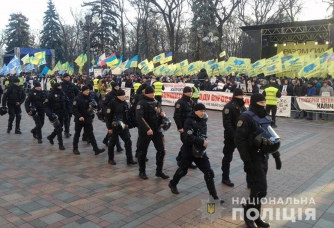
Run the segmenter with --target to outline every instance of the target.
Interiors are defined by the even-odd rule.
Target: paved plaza
[[[0,118],[0,228],[19,227],[25,228],[32,227],[140,227],[144,228],[159,227],[177,228],[184,227],[245,227],[244,222],[238,218],[232,220],[232,208],[241,208],[240,204],[234,204],[232,199],[249,196],[249,191],[246,187],[243,165],[238,152],[235,151],[231,169],[231,179],[236,185],[232,188],[221,184],[221,166],[223,142],[223,131],[221,111],[208,111],[209,118],[208,127],[208,155],[216,176],[215,180],[218,193],[226,202],[223,206],[222,217],[211,222],[207,219],[202,219],[202,213],[198,210],[202,205],[202,200],[208,199],[208,194],[202,173],[198,170],[189,170],[187,176],[183,178],[178,186],[180,195],[172,194],[168,186],[169,181],[155,177],[155,151],[152,145],[149,147],[147,169],[148,180],[141,180],[138,175],[138,166],[127,166],[125,152],[117,153],[115,157],[116,166],[112,166],[107,163],[107,152],[95,156],[91,146],[81,141],[79,145],[80,156],[72,154],[72,144],[74,123],[72,123],[72,137],[64,140],[65,151],[58,150],[58,144],[50,145],[45,137],[53,130],[47,118],[43,131],[43,144],[37,144],[30,131],[33,127],[33,121],[24,111],[21,127],[23,135],[6,134],[8,114]],[[268,175],[268,191],[267,198],[281,197],[285,199],[288,197],[314,199],[315,203],[301,204],[266,204],[263,208],[287,209],[316,208],[316,220],[279,221],[275,219],[270,222],[273,227],[308,228],[313,227],[334,228],[334,121],[313,121],[277,118],[277,133],[282,137],[281,156],[283,165],[280,171],[276,170],[274,159],[270,157]],[[167,154],[165,159],[164,172],[171,177],[177,168],[175,158],[181,145],[178,133],[174,123],[170,130],[165,133]],[[104,123],[95,119],[94,130],[99,146],[108,149],[101,143],[107,131]],[[135,146],[137,138],[137,129],[131,129],[132,141]],[[170,118],[173,114],[173,108],[168,107],[164,109]]]

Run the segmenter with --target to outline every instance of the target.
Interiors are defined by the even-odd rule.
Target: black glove
[[[244,171],[247,173],[252,173],[253,167],[253,165],[251,161],[246,161],[248,162],[244,162]]]
[[[276,165],[276,169],[279,170],[281,169],[282,165],[282,163],[280,158],[280,154],[278,151],[272,154],[275,160]]]

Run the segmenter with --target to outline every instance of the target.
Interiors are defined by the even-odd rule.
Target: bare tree
[[[124,4],[124,0],[118,0],[118,6],[120,13],[119,20],[120,18],[120,27],[121,43],[121,53],[125,53],[126,50],[125,49],[126,38],[124,21],[124,15],[125,11]]]
[[[1,30],[0,33],[0,49],[2,49],[4,47],[5,43],[5,38],[6,40],[5,34],[5,30]]]
[[[334,18],[334,0],[322,0],[323,3],[327,3],[328,5],[327,11],[331,11],[331,13],[330,18]]]
[[[302,2],[299,0],[280,0],[280,6],[284,11],[284,12],[288,18],[289,18],[291,22],[294,22],[297,15],[301,12],[302,8]]]

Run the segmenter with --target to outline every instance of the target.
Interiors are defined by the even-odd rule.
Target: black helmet
[[[37,108],[34,106],[30,106],[29,108],[29,112],[31,112],[31,116],[35,116],[37,113]]]
[[[167,131],[170,127],[171,126],[171,122],[170,118],[167,117],[163,117],[162,120],[162,122],[159,129],[160,132],[165,131]]]
[[[50,122],[54,127],[55,128],[59,126],[60,125],[60,121],[58,120],[58,116],[56,114],[52,113],[49,117]]]
[[[6,114],[7,114],[8,110],[8,108],[6,107],[1,107],[0,110],[0,115],[2,116]]]
[[[202,158],[203,156],[206,152],[206,147],[205,147],[202,145],[198,146],[198,145],[193,144],[192,148],[193,154],[195,158]],[[203,135],[198,137],[202,138],[204,141],[207,137]]]
[[[127,127],[123,122],[122,120],[116,120],[112,121],[112,129],[114,132],[119,134],[123,132],[123,130]]]
[[[280,147],[281,142],[280,139],[280,138],[276,133],[271,127],[272,126],[267,126],[269,127],[260,134],[255,137],[254,142],[255,148],[262,151],[266,153],[273,153],[277,152]]]
[[[92,115],[97,111],[98,105],[96,101],[95,100],[91,100],[89,103],[89,107],[87,111],[88,115]]]

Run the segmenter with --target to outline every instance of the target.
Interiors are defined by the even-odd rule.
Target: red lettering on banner
[[[180,99],[182,96],[182,94],[178,93],[172,93],[168,92],[170,93],[163,93],[162,98],[176,99]]]
[[[210,99],[210,94],[200,94],[200,100],[205,101],[209,101]]]

